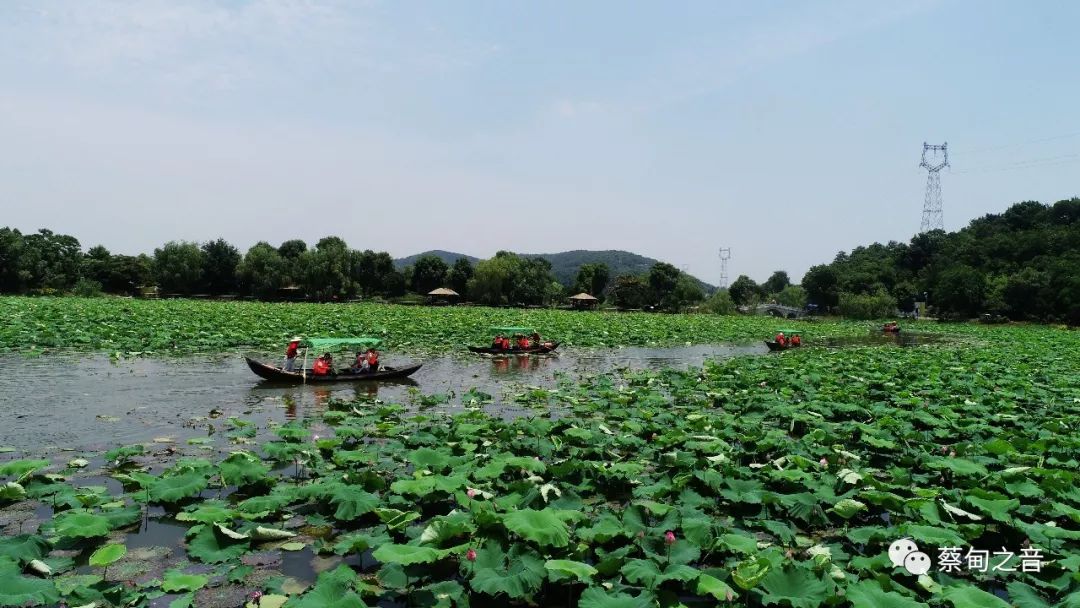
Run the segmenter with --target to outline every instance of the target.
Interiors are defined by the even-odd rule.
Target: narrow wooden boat
[[[468,348],[471,352],[475,353],[499,355],[517,355],[550,353],[556,350],[560,343],[554,342],[552,343],[526,349],[517,348],[505,349],[499,349],[488,347],[481,347],[469,346]]]
[[[304,382],[311,383],[347,382],[399,379],[408,377],[419,369],[423,364],[417,364],[405,367],[384,367],[380,372],[357,374],[348,372],[325,376],[314,376],[309,369],[305,377],[299,372],[291,372],[245,357],[248,366],[255,374],[264,379],[279,382],[300,383]]]
[[[766,345],[770,351],[778,351],[785,350],[798,347],[788,343],[781,345],[775,341],[765,341]]]

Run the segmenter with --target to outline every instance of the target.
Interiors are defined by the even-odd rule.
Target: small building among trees
[[[427,293],[430,304],[441,305],[448,305],[456,303],[460,299],[460,295],[455,291],[451,289],[443,287],[433,289],[433,290]]]
[[[582,310],[589,309],[597,309],[599,302],[597,298],[587,293],[582,292],[570,297],[569,299],[573,308]]]

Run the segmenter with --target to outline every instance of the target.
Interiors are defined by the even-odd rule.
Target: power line
[[[1080,160],[1080,153],[1071,153],[1056,156],[1020,161],[998,165],[993,165],[978,167],[952,172],[958,174],[992,172],[1066,165]]]
[[[1007,144],[986,146],[967,150],[961,149],[962,154],[969,156],[985,152],[1020,147],[1028,145],[1072,138],[1080,136],[1080,131],[1068,133]]]

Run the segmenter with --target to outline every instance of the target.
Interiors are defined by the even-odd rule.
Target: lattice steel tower
[[[940,145],[930,145],[924,142],[920,166],[927,169],[928,176],[920,232],[925,232],[933,230],[943,230],[943,210],[940,179],[940,170],[949,166],[947,147],[947,142]]]
[[[728,286],[728,276],[727,265],[728,261],[731,257],[731,248],[721,248],[719,251],[719,255],[721,263],[720,272],[720,278],[718,287],[725,290]]]

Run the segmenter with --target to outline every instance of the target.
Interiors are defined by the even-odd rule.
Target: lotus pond
[[[216,433],[171,443],[116,445],[106,453],[0,453],[0,606],[533,606],[631,607],[674,606],[1006,607],[1080,606],[1080,491],[1076,483],[1080,442],[1080,334],[1050,328],[954,326],[964,340],[909,347],[811,348],[713,361],[685,369],[626,369],[553,375],[552,382],[511,392],[523,415],[500,416],[503,396],[461,385],[452,411],[437,407],[444,395],[411,402],[382,394],[332,393],[319,416],[293,420],[236,416],[215,419]],[[922,576],[892,564],[888,548],[904,537],[931,557],[935,566]],[[941,549],[994,553],[987,567],[946,568]]]

